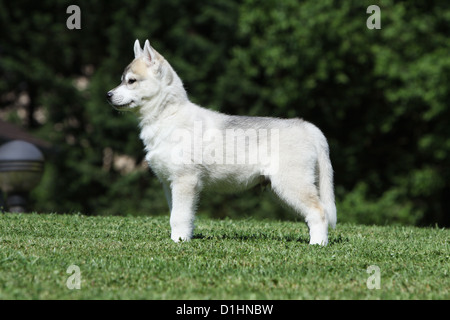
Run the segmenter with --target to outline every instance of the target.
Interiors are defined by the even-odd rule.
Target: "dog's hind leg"
[[[273,190],[285,204],[292,208],[297,214],[301,214],[304,218],[309,228],[310,238],[310,244],[328,245],[328,224],[324,209],[319,198],[317,189],[314,183],[310,183],[300,180],[300,179],[295,182],[292,176],[281,179],[272,179],[272,184]]]
[[[328,223],[324,209],[320,201],[318,196],[316,192],[312,192],[300,196],[300,200],[304,203],[305,208],[303,210],[305,213],[305,220],[309,228],[310,236],[310,244],[328,245]]]
[[[198,178],[194,176],[189,176],[187,177],[181,177],[172,182],[171,187],[172,206],[170,219],[171,231],[171,239],[176,242],[183,241],[188,241],[192,238],[194,226],[195,212],[198,200],[200,188],[200,184]]]

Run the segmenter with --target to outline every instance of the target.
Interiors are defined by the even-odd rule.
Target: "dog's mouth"
[[[135,101],[132,101],[126,104],[118,105],[112,104],[113,108],[117,110],[122,111],[129,108],[134,102]]]

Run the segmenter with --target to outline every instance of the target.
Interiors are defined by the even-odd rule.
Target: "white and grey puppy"
[[[190,240],[193,235],[195,212],[200,193],[204,189],[223,191],[239,191],[263,182],[270,182],[273,191],[285,204],[304,217],[310,231],[310,244],[326,245],[328,241],[328,226],[336,227],[336,209],[334,200],[333,175],[326,138],[316,126],[300,119],[284,119],[265,117],[253,117],[231,116],[203,108],[190,102],[181,80],[168,62],[146,41],[143,50],[137,39],[134,45],[135,58],[126,68],[122,76],[121,84],[107,93],[107,99],[118,111],[133,110],[139,116],[141,132],[140,136],[145,146],[147,161],[162,183],[170,209],[171,238],[177,242]]]

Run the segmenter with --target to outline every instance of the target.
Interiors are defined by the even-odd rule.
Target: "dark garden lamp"
[[[28,193],[37,186],[41,179],[43,171],[44,159],[43,155],[37,147],[30,143],[20,140],[16,140],[3,144],[0,148],[0,188],[6,196],[6,205],[9,212],[25,212],[27,203]]]

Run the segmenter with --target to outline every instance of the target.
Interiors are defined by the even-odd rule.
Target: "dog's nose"
[[[107,99],[107,100],[111,100],[111,99],[113,95],[113,94],[110,90],[109,93],[108,91],[106,95]]]

